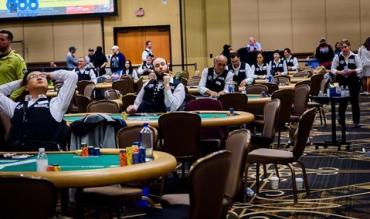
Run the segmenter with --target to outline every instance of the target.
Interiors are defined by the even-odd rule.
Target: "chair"
[[[218,99],[222,104],[223,108],[226,109],[234,108],[234,110],[239,111],[246,111],[248,101],[248,97],[244,94],[240,93],[226,93],[228,94],[221,95]]]
[[[84,89],[83,95],[90,98],[91,99],[93,99],[94,95],[95,85],[94,83],[90,83],[86,85]]]
[[[131,93],[129,94],[125,94],[127,95],[122,96],[122,110],[126,110],[128,106],[133,105],[136,98],[136,95]]]
[[[88,104],[87,107],[87,112],[91,112],[108,113],[118,113],[120,112],[120,108],[118,104],[116,102],[107,100],[98,100],[100,101],[95,101]]]
[[[188,111],[205,110],[213,110],[218,111],[223,110],[223,108],[222,103],[218,100],[217,100],[210,98],[202,98],[200,99],[192,100],[186,104],[186,108],[184,108]]]
[[[182,168],[182,173],[184,179],[185,177],[185,167],[184,162],[191,162],[197,157],[199,153],[200,131],[201,123],[201,119],[199,115],[194,113],[186,112],[174,112],[161,115],[158,120],[159,130],[160,135],[164,142],[162,150],[174,156],[178,161],[183,163]]]
[[[54,184],[44,179],[37,178],[39,179],[20,176],[14,177],[0,177],[0,198],[3,202],[0,206],[1,218],[20,218],[43,219],[52,218],[54,215],[57,202],[57,190],[54,185]]]
[[[77,94],[75,96],[75,100],[78,110],[79,113],[86,113],[87,111],[87,106],[92,102],[91,99],[83,95]]]
[[[279,88],[277,84],[271,83],[262,83],[260,84],[264,85],[268,87],[268,93],[271,94],[277,90],[279,90]]]
[[[311,87],[311,81],[309,80],[303,80],[305,81],[300,81],[295,84],[295,87],[299,86],[303,84],[307,85]]]
[[[244,167],[246,160],[247,153],[250,151],[250,131],[246,129],[238,129],[230,132],[226,142],[226,150],[231,152],[231,162],[229,172],[227,179],[223,201],[223,217],[221,218],[226,218],[227,211],[231,207],[232,203],[238,200],[242,201],[244,192],[242,190],[244,186],[242,181],[244,172]],[[167,194],[160,197],[164,202],[171,205],[176,205],[180,204],[185,205],[190,205],[189,194]]]
[[[118,97],[120,97],[118,92],[117,91],[113,89],[110,89],[104,92],[104,96],[106,100],[115,100],[120,98]]]
[[[285,127],[285,123],[289,122],[292,109],[292,105],[294,100],[294,90],[285,89],[283,90],[279,90],[274,92],[272,95],[271,99],[275,99],[276,98],[280,99],[280,108],[277,125],[278,131],[278,147],[280,147],[281,129]]]
[[[311,82],[311,86],[310,95],[312,96],[316,96],[318,95],[321,88],[321,82],[323,79],[323,74],[315,74],[317,75],[313,75],[310,80]]]
[[[169,206],[164,208],[174,210],[169,212],[172,215],[161,215],[159,211],[157,215],[153,213],[155,215],[148,215],[149,218],[153,217],[158,218],[177,218],[203,219],[208,218],[221,218],[224,212],[223,207],[223,201],[228,180],[228,177],[232,160],[231,161],[232,156],[230,152],[224,150],[222,151],[215,152],[205,157],[199,159],[191,166],[188,177],[189,191],[190,189],[189,195],[181,194],[177,197],[185,197],[185,202],[181,201],[180,205]],[[185,215],[180,215],[179,211],[185,208]]]
[[[290,122],[298,122],[300,117],[306,109],[310,91],[310,86],[306,84],[302,84],[294,87],[294,95],[293,108],[292,113],[290,117]]]
[[[282,150],[263,148],[257,149],[250,152],[247,157],[247,164],[255,163],[257,164],[256,169],[256,192],[259,193],[259,168],[261,163],[265,165],[271,163],[276,165],[278,164],[287,165],[290,170],[292,174],[292,179],[294,199],[294,203],[297,203],[298,200],[297,195],[297,191],[295,177],[295,173],[294,169],[291,164],[296,161],[301,166],[304,179],[305,189],[306,187],[306,193],[309,194],[309,186],[305,169],[304,165],[299,160],[304,151],[315,117],[316,112],[316,108],[312,108],[312,109],[305,111],[302,115],[299,121],[298,128],[295,133],[294,137],[293,146],[293,152]]]
[[[264,92],[267,93],[269,93],[268,87],[266,85],[262,84],[252,84],[254,85],[247,86],[246,89],[246,93],[249,94],[260,94]]]
[[[290,77],[286,75],[278,75],[280,76],[275,76],[275,80],[278,85],[281,84],[288,85],[290,82]]]
[[[118,90],[121,94],[122,95],[124,95],[128,93],[133,93],[135,92],[134,87],[134,81],[129,77],[122,77],[121,79],[112,83],[112,89]]]
[[[195,75],[193,76],[188,80],[187,85],[188,86],[198,86],[201,78],[200,76]]]
[[[326,92],[326,88],[328,83],[328,79],[324,79],[323,76],[323,74],[316,74],[311,77],[311,87],[310,96],[317,96],[320,92],[324,93]],[[321,126],[325,125],[326,127],[326,119],[325,112],[323,106],[324,102],[320,103],[315,101],[311,101],[307,103],[307,108],[317,108],[319,113]]]
[[[82,81],[78,81],[77,84],[77,88],[76,88],[78,92],[78,94],[83,95],[84,95],[85,89],[85,87],[89,84],[94,84],[95,86],[94,82],[87,80],[80,80]]]
[[[1,135],[0,140],[3,140],[4,142],[4,144],[1,144],[4,146],[8,136],[11,126],[11,122],[10,117],[5,114],[3,113],[5,112],[0,112],[0,129],[2,132],[0,133],[2,136]]]
[[[134,142],[136,142],[140,141],[140,132],[143,127],[141,126],[133,126],[129,127],[125,127],[120,129],[117,133],[117,137],[118,147],[121,148],[125,148],[129,146],[133,145]],[[153,141],[155,147],[157,140],[158,136],[158,132],[156,128],[149,126],[153,134]]]
[[[143,77],[140,77],[134,84],[134,89],[135,93],[139,93],[139,92],[141,89],[144,83],[143,82]]]

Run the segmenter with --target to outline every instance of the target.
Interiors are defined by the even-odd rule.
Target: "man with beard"
[[[163,58],[156,58],[153,63],[154,67],[155,78],[144,84],[142,88],[137,96],[133,105],[128,106],[126,111],[129,113],[156,112],[161,112],[174,111],[178,110],[183,103],[185,98],[185,89],[183,84],[179,81],[170,76],[168,66],[166,60]]]

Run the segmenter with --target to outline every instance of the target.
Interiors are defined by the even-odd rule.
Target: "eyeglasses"
[[[33,74],[29,75],[28,80],[35,79],[39,78],[39,77],[43,79],[46,79],[47,77],[47,75],[45,74],[40,73],[42,74]]]

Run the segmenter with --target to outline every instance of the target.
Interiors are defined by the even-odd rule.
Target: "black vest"
[[[289,59],[285,59],[287,66],[292,67],[294,66],[294,57],[293,56],[288,60]]]
[[[237,84],[239,86],[242,81],[247,78],[247,75],[245,67],[247,65],[243,62],[241,62],[240,67],[238,71],[238,75],[236,75],[231,63],[228,67],[229,70],[233,72],[234,76],[233,74],[233,82],[234,80]]]
[[[144,89],[144,93],[142,101],[138,108],[137,112],[140,113],[147,112],[145,113],[160,112],[167,112],[166,107],[164,101],[164,86],[158,88],[158,81],[156,80],[152,80],[148,82],[148,84],[142,89]],[[177,85],[181,83],[181,82],[175,79],[173,79],[173,83],[170,83],[172,93],[175,89],[176,89]]]
[[[147,61],[144,61],[142,66],[142,70],[144,70],[149,69],[154,70],[154,66],[151,64],[147,65],[146,62]],[[142,75],[148,75],[149,73],[144,71]]]
[[[275,73],[278,72],[283,72],[284,70],[284,60],[280,59],[279,63],[277,65],[272,59],[271,64],[271,72],[270,72],[272,76],[275,76]]]
[[[268,66],[267,63],[265,63],[261,66],[260,66],[257,64],[253,65],[255,66],[255,70],[254,74],[257,75],[267,75]]]
[[[89,80],[87,81],[91,80],[90,74],[90,70],[92,69],[88,68],[84,69],[84,71],[82,71],[78,68],[76,68],[75,71],[77,73],[78,77],[78,81],[85,80]]]
[[[347,62],[346,64],[345,59],[343,55],[341,54],[339,54],[339,64],[337,68],[337,70],[341,71],[344,70],[344,67],[347,66]],[[350,55],[348,59],[348,69],[355,69],[357,68],[355,59],[355,55]]]
[[[34,104],[27,108],[28,101],[20,102],[17,106],[11,119],[11,129],[10,129],[8,145],[9,145],[9,150],[24,151],[37,151],[39,147],[43,147],[47,150],[59,150],[58,145],[62,147],[70,139],[67,139],[69,132],[67,127],[64,121],[58,122],[52,117],[49,106],[49,102],[47,98],[39,98]]]
[[[224,90],[226,77],[228,73],[228,72],[226,69],[219,77],[218,75],[215,79],[213,78],[214,72],[214,68],[209,68],[208,71],[206,84],[206,88],[210,89],[211,90],[216,92],[220,92],[220,91]]]

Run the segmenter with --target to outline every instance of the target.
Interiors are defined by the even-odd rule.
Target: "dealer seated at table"
[[[131,114],[131,113],[154,112],[163,112],[174,111],[178,110],[183,103],[185,98],[185,89],[183,84],[179,81],[170,76],[169,69],[166,60],[163,58],[156,58],[153,63],[154,67],[154,74],[152,73],[155,79],[152,79],[143,85],[135,100],[134,104],[127,107],[126,111]],[[149,75],[149,79],[153,76]]]
[[[224,55],[219,55],[215,57],[214,62],[214,67],[209,68],[205,68],[202,73],[201,79],[199,83],[199,92],[203,95],[213,97],[217,97],[223,94],[228,93],[228,84],[232,83],[233,79],[233,74],[227,70],[226,66],[227,64],[227,59]]]
[[[43,147],[47,150],[58,150],[65,145],[68,140],[68,128],[63,120],[63,117],[68,108],[75,90],[78,77],[74,71],[59,70],[54,72],[48,73],[36,71],[25,74],[23,80],[14,81],[0,86],[0,109],[11,118],[11,126],[7,146],[3,149],[11,151],[36,151],[39,147]],[[57,96],[48,101],[46,94],[48,87],[48,79],[64,82]],[[22,86],[25,86],[25,92],[27,95],[19,102],[15,102],[7,97],[11,92]]]
[[[248,63],[241,62],[240,59],[239,55],[235,52],[231,52],[230,56],[231,60],[231,64],[228,67],[229,72],[233,75],[233,80],[239,89],[240,90],[245,90],[246,85],[250,85],[253,84],[254,80],[254,71],[251,70],[251,68]]]

